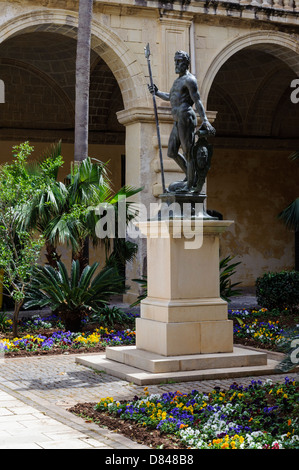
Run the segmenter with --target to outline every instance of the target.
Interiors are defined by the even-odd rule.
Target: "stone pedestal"
[[[227,320],[227,303],[220,298],[219,287],[219,235],[233,222],[214,220],[191,220],[187,221],[177,220],[150,222],[140,224],[140,230],[147,234],[148,296],[141,304],[141,318],[137,319],[136,328],[136,348],[167,356],[172,356],[188,354],[200,354],[226,352],[233,352],[233,328],[232,321]]]
[[[267,354],[263,352],[233,347],[233,322],[228,319],[227,302],[221,299],[219,289],[219,237],[233,222],[229,221],[193,219],[185,220],[179,219],[151,221],[140,223],[138,228],[147,236],[148,296],[141,303],[141,316],[136,322],[136,346],[107,347],[105,356],[86,356],[76,359],[82,364],[101,370],[139,385],[167,382],[169,380],[181,381],[268,374],[275,372],[275,361],[267,361]]]

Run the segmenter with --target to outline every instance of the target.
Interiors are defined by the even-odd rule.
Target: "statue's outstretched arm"
[[[169,101],[170,99],[170,94],[168,93],[163,92],[159,91],[156,85],[153,85],[153,87],[150,85],[148,85],[149,90],[151,94],[155,93],[155,95],[162,99],[166,101]]]

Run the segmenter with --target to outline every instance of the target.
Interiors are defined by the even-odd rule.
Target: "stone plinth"
[[[148,297],[141,302],[141,316],[136,322],[136,348],[167,356],[174,356],[184,354],[200,354],[226,352],[233,352],[233,322],[227,319],[227,303],[220,298],[219,287],[219,235],[233,222],[227,221],[194,219],[188,221],[176,220],[148,222],[139,225],[141,231],[147,235],[148,269],[147,275],[148,285]]]
[[[233,322],[228,319],[227,302],[221,299],[219,289],[219,236],[234,222],[230,221],[191,219],[179,219],[148,221],[139,224],[140,231],[147,236],[147,264],[148,297],[141,302],[141,316],[136,321],[136,346],[107,347],[105,357],[96,355],[78,358],[78,362],[140,385],[166,382],[170,380],[185,381],[275,373],[276,361],[268,361],[266,353],[233,346]]]

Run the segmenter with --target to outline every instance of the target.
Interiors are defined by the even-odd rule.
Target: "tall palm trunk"
[[[75,162],[81,161],[88,157],[88,135],[89,113],[89,97],[90,75],[90,60],[91,38],[91,28],[93,8],[93,0],[79,0],[79,16],[78,29],[77,46],[76,69],[76,94],[75,117],[75,141],[74,158]]]
[[[90,76],[90,61],[91,39],[91,28],[93,9],[93,0],[79,0],[79,12],[78,29],[77,46],[76,69],[76,94],[75,117],[75,138],[74,161],[78,163],[88,157],[88,142],[89,120],[89,98]],[[84,254],[87,255],[87,265],[89,260],[88,249],[88,238],[85,242],[85,247]],[[80,265],[85,264],[82,259]]]

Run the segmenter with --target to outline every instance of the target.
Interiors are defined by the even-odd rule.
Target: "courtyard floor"
[[[147,449],[142,445],[138,444],[121,435],[80,418],[66,410],[78,403],[91,402],[97,402],[103,397],[112,396],[117,400],[131,399],[143,391],[143,387],[132,384],[104,373],[97,372],[75,362],[76,354],[66,354],[57,356],[49,356],[21,357],[0,359],[0,449],[108,449],[112,450],[121,449]],[[149,387],[150,393],[162,393],[177,390],[179,386],[186,393],[194,389],[205,392],[213,390],[215,386],[219,386],[223,389],[228,388],[234,380],[229,379],[154,385]],[[285,374],[269,376],[253,377],[263,381],[270,378],[274,382],[284,382]],[[252,377],[237,378],[238,384],[249,385]],[[242,298],[241,302],[244,307],[252,306],[253,298]],[[291,378],[298,379],[298,373],[286,374]],[[238,298],[229,308],[238,308]]]

